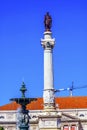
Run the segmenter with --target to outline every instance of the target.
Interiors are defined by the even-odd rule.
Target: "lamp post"
[[[22,130],[28,130],[29,126],[29,119],[28,110],[26,110],[26,105],[30,103],[30,102],[38,99],[34,98],[27,98],[25,97],[25,93],[27,90],[25,85],[23,81],[21,88],[20,89],[20,90],[22,94],[21,98],[12,98],[9,100],[13,101],[17,101],[15,102],[21,105],[21,111],[19,112],[20,116],[19,123],[19,129]]]

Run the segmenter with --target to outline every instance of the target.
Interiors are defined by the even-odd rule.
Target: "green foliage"
[[[0,130],[4,130],[4,128],[0,126]]]

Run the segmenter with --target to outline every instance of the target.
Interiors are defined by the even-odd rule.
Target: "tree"
[[[4,128],[0,126],[0,130],[4,130]]]

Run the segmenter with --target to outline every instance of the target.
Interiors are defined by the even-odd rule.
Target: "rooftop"
[[[57,97],[56,96],[55,101],[57,105],[58,103],[59,109],[86,109],[87,107],[87,96],[77,96],[79,97],[75,96],[77,97]],[[43,98],[37,98],[37,100],[36,101],[32,101],[31,103],[27,105],[27,109],[32,110],[42,110],[43,108]],[[19,108],[21,106],[15,102],[11,102],[11,103],[1,106],[0,105],[0,110],[15,110]]]

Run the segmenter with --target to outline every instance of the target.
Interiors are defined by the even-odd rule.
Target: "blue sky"
[[[53,36],[56,40],[56,44],[53,51],[54,76],[54,85],[55,89],[71,87],[72,81],[74,81],[74,87],[78,87],[82,86],[87,85],[87,1],[85,0],[43,0],[39,1],[35,0],[30,1],[28,0],[4,0],[0,2],[0,93],[1,91],[0,100],[0,105],[9,103],[9,99],[15,97],[21,97],[19,90],[24,79],[28,91],[26,95],[29,97],[42,97],[43,93],[43,49],[40,44],[40,39],[43,38],[44,26],[43,22],[44,20],[44,16],[47,11],[51,14],[53,21],[52,26],[52,30]],[[73,96],[87,96],[87,88],[75,90],[73,92]],[[66,92],[61,92],[56,94],[56,96],[69,96],[69,91],[64,91]]]

